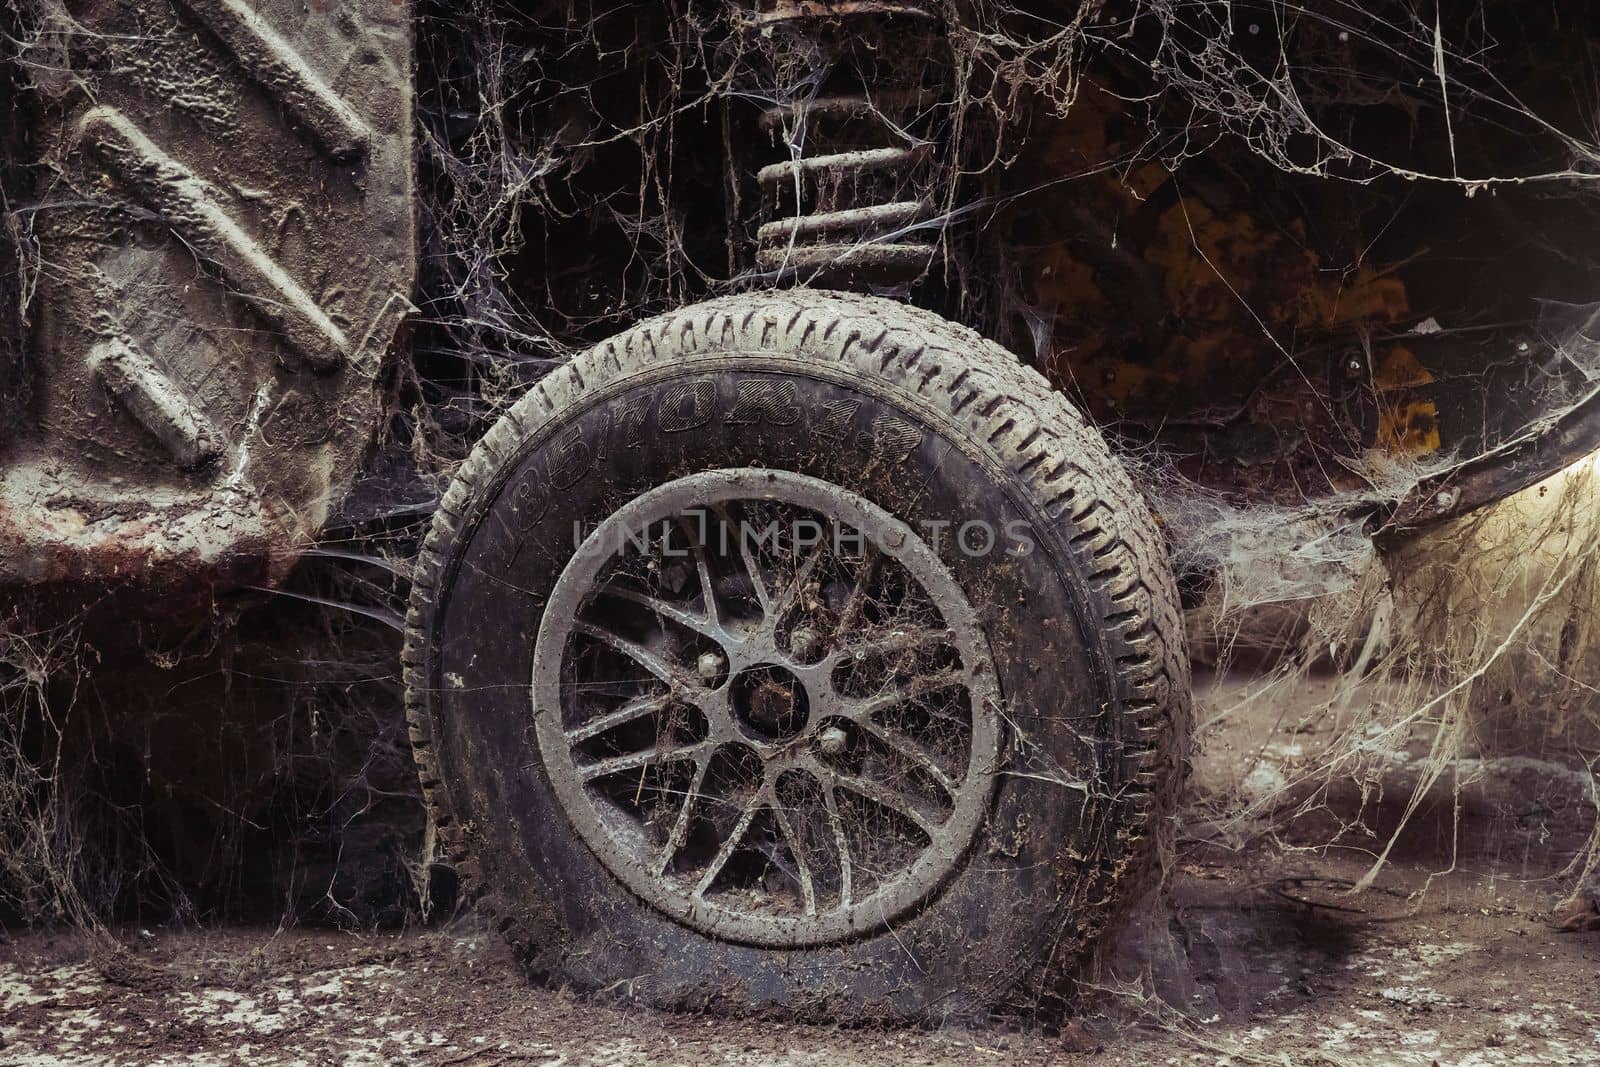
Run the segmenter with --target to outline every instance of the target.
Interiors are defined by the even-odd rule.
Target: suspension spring
[[[877,288],[904,286],[926,273],[937,251],[941,172],[931,129],[942,109],[937,56],[943,39],[929,3],[886,0],[764,0],[756,18],[775,49],[779,103],[763,111],[762,126],[790,157],[759,169],[764,221],[757,233],[758,269],[787,277]]]

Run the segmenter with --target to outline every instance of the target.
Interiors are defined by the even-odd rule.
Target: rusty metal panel
[[[32,248],[21,272],[30,279],[28,390],[0,450],[0,585],[105,579],[271,581],[280,575],[328,519],[358,472],[377,425],[376,375],[407,312],[415,274],[410,10],[394,0],[35,0],[23,6],[23,63],[32,110]]]

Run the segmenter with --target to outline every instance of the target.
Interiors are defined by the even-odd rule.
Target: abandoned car
[[[221,595],[269,596],[331,524],[360,525],[402,496],[434,514],[416,558],[402,653],[409,734],[429,811],[429,855],[489,910],[536,974],[657,1003],[891,1018],[969,1016],[1054,996],[1159,879],[1187,759],[1191,683],[1182,612],[1205,588],[1205,563],[1171,566],[1185,531],[1144,475],[1147,458],[1238,507],[1318,502],[1365,538],[1410,538],[1552,475],[1600,445],[1591,312],[1595,160],[1578,146],[1583,103],[1560,79],[1563,53],[1592,46],[1592,32],[1507,2],[1448,26],[1453,51],[1407,22],[1412,53],[1372,43],[1387,6],[1329,4],[1319,19],[1270,4],[803,0],[691,4],[413,3],[379,0],[29,0],[8,13],[0,354],[0,582],[9,592],[117,586],[174,615]],[[1320,74],[1291,108],[1283,70],[1364,72],[1348,84]]]

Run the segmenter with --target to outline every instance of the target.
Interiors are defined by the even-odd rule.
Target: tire
[[[873,298],[804,290],[721,299],[646,322],[553,372],[508,412],[476,448],[445,495],[419,560],[404,651],[411,735],[442,854],[489,906],[534,976],[670,1008],[723,1009],[850,1022],[968,1018],[1055,1003],[1125,906],[1152,883],[1186,756],[1190,688],[1174,586],[1157,531],[1136,490],[1092,427],[1036,374],[978,335],[920,310]]]

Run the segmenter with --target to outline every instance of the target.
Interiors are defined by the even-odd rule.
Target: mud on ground
[[[0,1064],[416,1063],[421,1064],[926,1064],[1091,1062],[1108,1066],[1199,1063],[1480,1065],[1600,1063],[1600,932],[1560,933],[1549,924],[1550,908],[1571,885],[1551,860],[1591,832],[1594,811],[1534,794],[1550,776],[1490,775],[1504,790],[1495,803],[1420,820],[1372,889],[1356,897],[1346,892],[1368,869],[1373,849],[1358,834],[1332,850],[1307,847],[1324,829],[1310,824],[1253,836],[1207,834],[1204,815],[1239,789],[1274,788],[1318,739],[1264,707],[1215,723],[1199,766],[1188,836],[1173,883],[1171,916],[1158,936],[1121,954],[1150,968],[1167,1003],[1113,991],[1063,1034],[1051,1026],[885,1032],[655,1013],[629,1004],[625,982],[598,1003],[528,984],[494,937],[467,919],[431,932],[349,934],[313,929],[119,930],[120,949],[98,948],[73,935],[12,933],[0,941]],[[1397,756],[1389,785],[1403,798],[1409,761]]]

